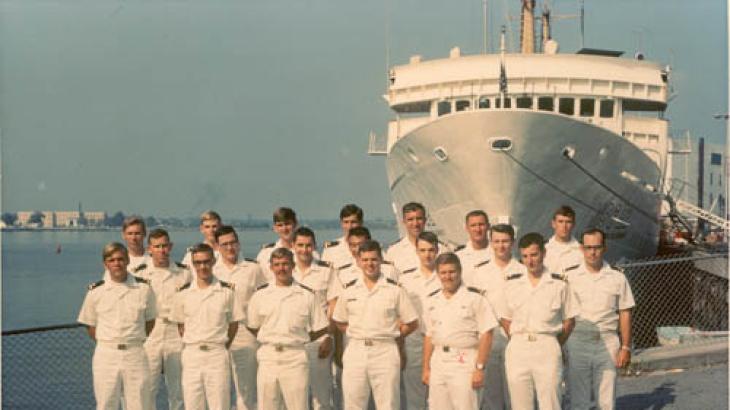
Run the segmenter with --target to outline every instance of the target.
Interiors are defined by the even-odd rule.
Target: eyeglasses
[[[582,247],[586,250],[599,250],[603,249],[604,246],[602,245],[585,245]]]
[[[232,247],[238,246],[240,242],[236,241],[231,241],[229,242],[219,243],[219,247],[227,248]]]
[[[207,259],[205,260],[201,260],[195,261],[195,259],[192,263],[196,266],[212,266],[213,264],[213,259]]]

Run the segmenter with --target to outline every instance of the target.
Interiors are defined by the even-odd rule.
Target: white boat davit
[[[620,52],[582,48],[577,54],[561,54],[549,34],[549,21],[544,13],[542,52],[535,52],[533,27],[524,21],[534,21],[530,0],[523,1],[521,53],[504,53],[504,33],[500,54],[461,55],[459,48],[452,49],[448,58],[424,61],[418,56],[411,57],[409,64],[391,67],[388,90],[384,97],[395,114],[383,138],[371,133],[369,154],[385,156],[394,212],[410,200],[423,203],[429,211],[429,218],[442,239],[454,243],[465,243],[464,215],[473,209],[484,209],[493,223],[512,223],[521,234],[531,231],[548,233],[553,210],[566,203],[577,211],[576,232],[588,227],[598,227],[606,231],[610,242],[608,260],[647,256],[656,254],[661,221],[660,213],[668,154],[668,121],[663,117],[667,106],[669,68],[637,58],[620,58]]]

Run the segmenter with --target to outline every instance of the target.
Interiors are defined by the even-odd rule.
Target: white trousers
[[[509,392],[507,382],[505,370],[505,349],[507,344],[507,340],[506,336],[501,329],[495,329],[493,333],[493,340],[488,361],[485,368],[485,385],[480,404],[480,409],[491,410],[506,410],[510,408]]]
[[[566,344],[568,359],[568,386],[570,394],[571,409],[591,409],[595,399],[596,407],[601,410],[613,410],[615,406],[615,392],[617,373],[615,362],[620,345],[619,336],[615,333],[579,332],[572,333]]]
[[[536,396],[540,410],[561,410],[559,391],[561,378],[562,360],[561,348],[555,336],[538,334],[531,336],[524,334],[514,334],[510,340],[505,351],[505,365],[511,403],[513,410],[534,410],[534,401]]]
[[[400,359],[397,346],[394,340],[376,341],[369,341],[354,339],[349,339],[343,358],[343,397],[345,410],[361,410],[367,408],[369,395],[372,391],[376,409],[381,410],[399,410],[400,406]]]
[[[256,354],[258,347],[258,343],[253,335],[241,324],[239,327],[230,349],[233,382],[235,390],[236,410],[254,410],[256,407],[256,393],[257,363]]]
[[[427,407],[427,399],[428,389],[422,382],[423,358],[423,335],[417,331],[412,334],[405,339],[406,365],[401,375],[402,393],[401,407],[408,410],[425,410]]]
[[[133,346],[127,346],[123,349],[117,349],[117,344],[98,342],[92,359],[93,387],[98,410],[119,410],[122,393],[124,396],[125,410],[136,410],[149,409],[150,382],[151,382],[149,366],[146,355],[141,343]]]
[[[257,352],[258,361],[257,390],[258,406],[259,410],[278,410],[282,408],[289,410],[307,410],[307,395],[309,383],[309,372],[307,356],[303,346],[299,347],[284,347],[280,350],[269,344],[263,344]]]
[[[209,344],[191,344],[184,347],[182,354],[182,379],[185,410],[205,410],[207,405],[208,410],[230,410],[230,395],[231,373],[229,352],[223,345]]]
[[[477,348],[464,349],[449,348],[448,352],[444,351],[443,347],[435,346],[430,365],[431,370],[429,384],[429,395],[428,400],[429,408],[435,410],[478,410],[482,389],[474,389],[471,385],[473,373],[475,369],[477,354]]]
[[[166,384],[168,401],[170,410],[183,410],[182,384],[181,380],[182,374],[181,356],[182,352],[182,341],[178,332],[177,324],[166,324],[161,320],[157,320],[152,333],[144,345],[149,364],[151,377],[149,398],[150,402],[148,408],[156,409],[156,402],[162,372]]]
[[[311,410],[332,410],[334,405],[332,362],[332,352],[327,358],[319,358],[319,347],[322,341],[322,339],[306,344],[305,347],[307,353],[309,365],[310,394],[311,406]]]

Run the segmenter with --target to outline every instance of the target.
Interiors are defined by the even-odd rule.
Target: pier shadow
[[[630,394],[624,395],[617,398],[616,403],[616,409],[627,410],[658,410],[674,403],[676,398],[674,382],[668,382],[656,387],[652,392]]]

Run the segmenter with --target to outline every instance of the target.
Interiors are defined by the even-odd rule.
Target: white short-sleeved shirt
[[[294,281],[291,286],[278,286],[274,284],[265,284],[255,292],[248,307],[248,326],[252,329],[258,329],[257,338],[261,344],[279,344],[287,346],[300,346],[310,342],[310,331],[318,331],[329,326],[326,316],[312,290]]]
[[[460,246],[455,249],[455,253],[459,258],[462,268],[462,279],[467,280],[473,273],[477,266],[487,263],[493,259],[494,255],[491,246],[488,246],[482,249],[475,249],[470,240],[467,244]]]
[[[437,346],[448,346],[458,348],[474,348],[478,346],[480,336],[486,332],[498,326],[495,316],[486,299],[475,289],[469,289],[462,284],[450,299],[445,297],[442,290],[433,293],[426,298],[424,313],[425,334],[430,337],[433,344]]]
[[[328,262],[313,260],[309,268],[303,271],[295,264],[293,272],[293,277],[295,281],[306,286],[313,291],[318,302],[322,304],[325,312],[327,312],[327,302],[331,299],[327,297],[333,293],[333,287],[335,287],[336,277],[334,270]]]
[[[139,256],[135,256],[129,255],[129,263],[127,267],[127,271],[138,277],[141,271],[152,265],[152,260],[150,255],[146,251],[143,255]],[[106,282],[111,281],[111,278],[109,277],[109,273],[106,269],[104,273],[102,279]]]
[[[335,268],[351,262],[352,256],[345,236],[343,236],[334,241],[328,242],[325,243],[322,253],[322,260],[331,263]]]
[[[556,335],[562,331],[562,322],[578,315],[578,305],[574,295],[570,290],[565,280],[560,279],[560,275],[550,273],[545,268],[538,284],[533,287],[528,278],[528,273],[510,274],[504,287],[503,306],[500,311],[504,318],[511,321],[510,330],[512,334],[529,333],[539,333]]]
[[[95,336],[98,341],[122,344],[133,343],[142,343],[146,338],[145,323],[156,318],[157,314],[155,297],[150,287],[146,283],[141,283],[129,272],[125,281],[121,283],[112,280],[100,281],[90,285],[82,305],[78,318],[79,323],[96,328]],[[108,277],[110,272],[106,271],[104,276]]]
[[[231,284],[222,282],[214,276],[208,287],[202,289],[198,287],[197,279],[192,281],[190,285],[185,287],[176,295],[175,306],[171,320],[175,322],[184,324],[185,329],[183,339],[184,344],[203,343],[212,343],[225,344],[228,340],[227,329],[231,322],[239,322],[245,319],[245,315],[235,297]]]
[[[148,265],[145,269],[139,272],[137,276],[147,280],[154,293],[156,299],[157,313],[157,318],[170,319],[174,305],[174,300],[178,291],[185,285],[192,281],[192,273],[185,267],[172,262],[166,267],[156,267],[152,264]]]
[[[245,315],[249,301],[256,289],[267,282],[262,270],[257,262],[245,258],[229,268],[221,259],[217,262],[213,269],[214,275],[221,281],[232,283],[235,286],[233,290],[241,310]],[[245,320],[241,323],[245,324]]]
[[[635,303],[631,289],[624,274],[612,268],[604,261],[599,273],[590,273],[584,263],[574,270],[568,271],[568,282],[580,305],[580,312],[576,319],[576,330],[583,328],[595,329],[597,327],[599,331],[616,331],[618,327],[619,316],[618,311],[634,308]]]
[[[546,253],[544,261],[544,265],[549,271],[563,274],[567,270],[583,263],[584,257],[579,242],[572,236],[569,242],[559,242],[554,235],[549,240],[545,245]]]
[[[385,259],[391,261],[400,272],[403,272],[415,268],[417,269],[420,265],[420,259],[418,258],[416,246],[410,242],[409,238],[406,236],[390,246],[386,252]]]
[[[345,288],[342,294],[338,299],[333,315],[333,320],[342,323],[348,323],[346,335],[354,339],[371,339],[392,340],[400,335],[399,323],[410,323],[418,319],[418,315],[411,303],[404,289],[391,280],[381,275],[372,289],[368,289],[361,277]]]
[[[192,256],[191,251],[192,247],[188,247],[184,256],[181,262],[183,264],[189,267],[193,267],[192,260]],[[219,261],[222,257],[219,251],[220,250],[214,249],[214,256],[217,262],[218,261]]]
[[[419,337],[424,333],[423,320],[422,322],[425,302],[428,296],[438,291],[442,286],[440,280],[435,272],[431,272],[430,276],[425,277],[420,268],[403,272],[400,278],[400,285],[406,290],[411,302],[419,316],[419,328],[417,332]]]
[[[502,269],[497,265],[494,260],[480,266],[475,270],[470,281],[464,280],[464,283],[479,290],[484,294],[498,318],[504,317],[500,309],[503,305],[502,298],[504,294],[503,289],[508,276],[514,274],[526,274],[525,267],[514,258],[510,258],[510,261]]]
[[[364,273],[362,271],[356,264],[353,259],[352,262],[340,267],[335,274],[336,277],[333,284],[332,288],[328,291],[327,300],[335,299],[341,295],[345,287],[350,283],[354,283],[356,280],[361,278]],[[383,261],[381,264],[381,272],[384,277],[398,283],[401,274],[390,261]]]
[[[275,278],[273,273],[270,268],[270,258],[271,254],[275,249],[280,248],[285,248],[290,250],[294,252],[291,248],[285,245],[283,241],[280,239],[275,242],[263,245],[256,258],[264,274],[264,275],[268,282],[273,284],[275,282]],[[313,255],[314,259],[320,259],[319,253],[314,250]]]

